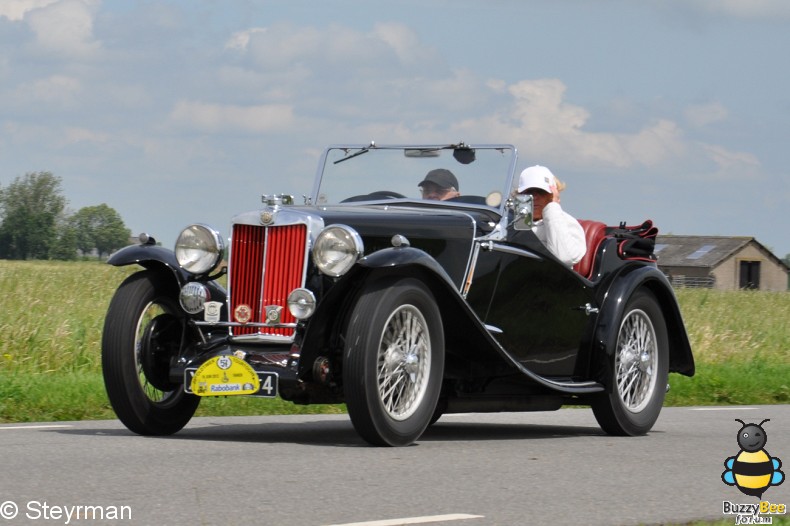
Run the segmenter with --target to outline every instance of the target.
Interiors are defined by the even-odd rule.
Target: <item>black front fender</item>
[[[394,247],[380,250],[361,259],[346,275],[335,279],[331,286],[322,297],[315,312],[308,322],[304,337],[301,341],[300,378],[307,380],[311,379],[313,363],[321,354],[329,351],[346,323],[346,317],[350,312],[359,293],[368,283],[386,276],[399,275],[406,277],[417,277],[428,284],[432,290],[440,289],[446,291],[450,291],[455,288],[450,278],[441,266],[428,254],[422,250],[410,247]]]
[[[176,259],[173,251],[157,245],[145,244],[128,246],[112,254],[106,263],[115,266],[125,266],[133,264],[137,264],[145,268],[152,269],[166,269],[175,277],[179,284],[182,285],[189,281],[189,274],[180,267]]]
[[[368,269],[385,269],[389,268],[394,269],[415,265],[429,271],[437,276],[447,283],[452,288],[456,288],[452,280],[445,270],[436,260],[423,250],[411,247],[394,247],[380,250],[361,259],[358,264],[362,267]]]
[[[194,276],[180,267],[173,251],[157,245],[142,244],[124,247],[111,255],[107,262],[108,264],[119,267],[137,264],[147,269],[160,271],[170,275],[174,278],[179,288],[190,281],[195,281]],[[207,281],[206,284],[209,288],[211,293],[211,300],[225,302],[227,294],[224,288],[215,281]]]

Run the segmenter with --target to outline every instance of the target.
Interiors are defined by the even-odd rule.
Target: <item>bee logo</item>
[[[724,464],[727,469],[721,475],[722,480],[726,485],[735,486],[744,494],[760,498],[765,490],[770,486],[780,485],[784,480],[784,473],[779,469],[782,463],[780,459],[771,457],[764,448],[767,441],[767,435],[762,425],[771,419],[764,420],[759,424],[747,424],[739,419],[734,419],[743,425],[737,435],[737,442],[742,451],[737,455],[726,459]]]

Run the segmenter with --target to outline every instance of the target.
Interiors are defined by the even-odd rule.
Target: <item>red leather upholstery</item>
[[[606,224],[598,221],[584,220],[579,220],[585,234],[587,249],[583,258],[573,267],[576,272],[589,279],[593,270],[595,258],[600,244],[606,236]]]

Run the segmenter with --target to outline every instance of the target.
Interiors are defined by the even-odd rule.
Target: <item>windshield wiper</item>
[[[354,153],[346,155],[346,156],[334,162],[333,164],[338,164],[368,152],[371,148],[375,148],[375,142],[371,141],[370,145],[367,146]]]

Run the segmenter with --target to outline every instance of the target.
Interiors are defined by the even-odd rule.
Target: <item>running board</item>
[[[554,379],[541,376],[531,371],[518,361],[513,361],[519,371],[535,382],[541,385],[563,393],[572,394],[589,394],[605,391],[604,385],[591,380],[583,381],[574,381],[570,379]]]
[[[572,381],[574,380],[560,381],[541,377],[532,373],[535,377],[539,378],[548,385],[555,389],[571,393],[590,393],[601,392],[605,389],[603,385],[594,381]]]

